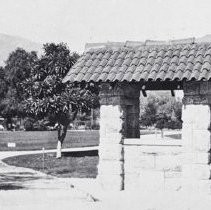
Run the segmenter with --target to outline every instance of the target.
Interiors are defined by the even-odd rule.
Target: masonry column
[[[184,150],[183,166],[182,170],[184,179],[183,188],[191,191],[206,192],[211,192],[210,171],[210,129],[211,115],[210,111],[211,97],[211,82],[186,82],[184,85],[184,94],[182,114],[183,123],[182,134],[182,138]]]
[[[99,152],[98,179],[99,183],[101,184],[103,189],[110,190],[124,190],[124,151],[123,142],[124,138],[140,138],[139,125],[139,98],[140,92],[138,86],[135,84],[117,84],[113,85],[107,84],[102,84],[100,95],[100,137]]]

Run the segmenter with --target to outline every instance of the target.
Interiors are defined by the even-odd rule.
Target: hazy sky
[[[4,33],[12,35],[16,35],[24,37],[34,41],[43,43],[52,41],[57,42],[67,42],[70,48],[77,51],[83,51],[86,42],[126,41],[131,40],[142,41],[148,39],[172,39],[176,38],[199,37],[207,34],[211,34],[211,0],[0,0],[0,33]]]

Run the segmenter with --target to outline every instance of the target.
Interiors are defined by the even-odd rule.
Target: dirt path
[[[29,169],[21,168],[7,165],[1,161],[0,162],[0,190],[14,190],[23,189],[36,188],[36,185],[34,185],[34,182],[36,182],[39,180],[51,180],[52,178],[48,177],[41,173],[39,173]]]
[[[1,162],[2,159],[11,156],[18,155],[16,152],[11,154],[4,152],[5,153],[0,153],[0,210],[44,210],[48,209],[55,210],[61,210],[65,209],[78,210],[82,209],[87,210],[99,210],[103,209],[108,210],[114,210],[118,209],[127,210],[147,210],[151,209],[156,210],[192,210],[211,209],[211,199],[210,195],[205,194],[182,192],[170,192],[166,191],[152,192],[148,192],[145,188],[141,191],[102,192],[94,186],[95,180],[81,179],[83,180],[75,179],[65,179],[52,177],[36,171],[29,169],[12,166],[9,166]],[[85,192],[90,192],[95,196],[100,198],[100,202],[93,202],[93,197]],[[18,152],[20,154],[24,154],[19,152]]]
[[[5,164],[2,159],[13,156],[17,155],[30,154],[34,152],[0,152],[0,210],[25,209],[44,209],[48,208],[55,209],[62,209],[62,206],[68,207],[76,207],[73,209],[78,209],[88,207],[93,200],[92,196],[84,191],[78,189],[72,185],[70,179],[63,179],[50,176],[40,172],[35,171],[31,169],[12,166]]]
[[[69,182],[68,184],[61,179],[47,175],[43,173],[26,168],[24,168],[13,166],[8,165],[2,162],[3,159],[14,156],[28,154],[35,154],[44,152],[42,151],[25,151],[21,152],[15,151],[17,152],[0,152],[0,190],[8,190],[25,189],[29,189],[52,188],[64,189],[69,188]],[[74,148],[66,149],[63,151],[86,151],[90,150],[97,149],[97,147],[88,147],[84,148]],[[55,150],[53,150],[49,150],[45,152],[51,152]]]

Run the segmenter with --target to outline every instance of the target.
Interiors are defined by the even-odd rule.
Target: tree
[[[169,117],[168,114],[165,113],[165,111],[159,112],[159,110],[156,116],[156,118],[157,118],[155,127],[161,130],[161,135],[162,139],[164,137],[163,130],[166,126],[167,127],[169,121]]]
[[[85,111],[90,109],[96,102],[97,98],[92,89],[97,90],[91,86],[82,86],[78,84],[62,83],[62,80],[72,66],[77,60],[79,56],[75,53],[70,54],[70,52],[66,45],[62,43],[58,44],[50,43],[52,44],[44,44],[44,53],[41,57],[36,63],[35,68],[32,70],[31,77],[27,79],[24,85],[25,93],[25,109],[27,113],[35,116],[38,118],[50,117],[55,119],[55,122],[58,123],[58,135],[57,154],[57,158],[61,158],[61,151],[62,145],[66,136],[67,129],[69,124],[74,120],[76,116],[79,111]]]
[[[143,110],[144,108],[144,110],[140,118],[140,121],[141,125],[149,127],[147,126],[153,126],[155,124],[156,120],[156,116],[157,108],[158,98],[154,97],[155,96],[150,96],[147,101],[147,102],[144,107]]]
[[[142,112],[141,117],[141,125],[148,126],[154,126],[159,129],[161,129],[161,133],[163,133],[163,128],[176,129],[181,128],[182,124],[181,115],[182,106],[182,102],[172,97],[167,95],[167,93],[163,93],[163,94],[150,95],[146,102],[144,106],[142,105],[144,111]]]
[[[0,85],[4,87],[0,92],[1,97],[2,99],[0,102],[0,112],[3,117],[6,118],[6,124],[8,129],[9,129],[8,125],[12,123],[12,118],[17,116],[20,117],[24,117],[25,115],[22,104],[24,98],[23,97],[23,93],[24,91],[22,85],[25,79],[29,78],[29,77],[37,59],[37,55],[36,52],[32,51],[33,52],[26,52],[24,49],[18,48],[16,50],[11,53],[6,61],[6,64],[4,68],[2,67],[0,71],[1,71],[0,76]]]
[[[4,96],[5,98],[6,88],[6,84],[4,71],[3,67],[0,67],[0,109],[1,111],[1,106]],[[0,111],[0,118],[2,114],[1,113]]]
[[[5,79],[5,75],[4,68],[2,67],[0,67],[0,102],[1,104],[1,100],[4,98],[6,91],[7,87]]]

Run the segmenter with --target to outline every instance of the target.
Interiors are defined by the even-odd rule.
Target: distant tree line
[[[5,118],[5,124],[8,130],[12,129],[13,118],[16,117],[21,119],[25,119],[25,127],[30,130],[32,126],[40,126],[39,130],[48,123],[48,125],[57,125],[58,135],[58,148],[57,157],[61,157],[61,148],[66,135],[68,125],[73,122],[78,114],[90,112],[92,108],[99,107],[98,93],[99,89],[95,84],[82,84],[62,83],[62,80],[80,56],[75,53],[71,53],[66,44],[61,43],[57,44],[51,43],[43,45],[43,52],[39,57],[35,51],[28,52],[23,49],[18,48],[10,54],[3,67],[0,67],[0,116]],[[146,103],[141,107],[140,125],[145,127],[152,126],[160,129],[167,128],[175,129],[180,128],[182,124],[181,115],[181,111],[182,103],[164,94],[165,95],[150,95],[147,99]],[[82,114],[79,118],[85,118]]]
[[[13,117],[24,118],[29,118],[27,127],[28,126],[33,123],[45,120],[50,123],[57,125],[58,135],[58,147],[57,157],[61,157],[61,148],[66,135],[68,125],[73,122],[79,112],[89,112],[91,108],[99,106],[98,99],[98,88],[93,85],[84,85],[66,83],[62,83],[62,80],[80,56],[75,53],[71,53],[66,44],[61,43],[59,44],[50,43],[43,46],[43,52],[41,56],[38,56],[36,52],[28,52],[20,48],[11,53],[5,63],[5,66],[0,68],[0,115],[5,118],[7,130],[11,129],[12,121]]]
[[[181,129],[182,127],[182,118],[181,120],[182,114],[182,102],[174,97],[170,96],[167,94],[153,94],[149,96],[144,104],[142,104],[141,109],[142,109],[140,117],[140,125],[144,127],[147,127],[152,126],[161,130],[165,128],[172,129]]]

